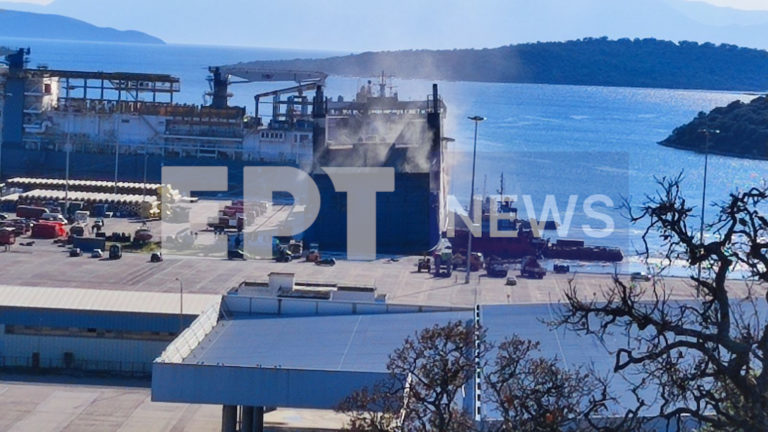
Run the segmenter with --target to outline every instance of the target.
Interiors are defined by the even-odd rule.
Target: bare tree
[[[763,214],[768,196],[766,188],[755,188],[731,194],[728,200],[717,205],[719,211],[716,221],[707,227],[715,239],[708,242],[701,239],[691,220],[694,211],[681,194],[682,176],[659,179],[660,193],[648,197],[638,213],[627,206],[632,223],[648,223],[643,236],[646,259],[650,256],[649,239],[655,236],[660,240],[665,267],[681,259],[692,267],[692,284],[699,296],[691,301],[673,300],[662,279],[643,287],[616,279],[604,290],[602,298],[588,298],[573,283],[566,294],[568,306],[558,319],[558,324],[583,334],[594,335],[602,339],[611,334],[622,334],[627,344],[614,352],[614,371],[632,379],[638,403],[634,410],[650,416],[657,416],[679,424],[686,415],[718,431],[749,431],[768,430],[768,327],[764,298],[753,296],[754,286],[749,287],[746,297],[737,298],[729,291],[726,281],[736,265],[744,269],[752,283],[758,285],[768,281],[768,231],[768,221]],[[700,265],[704,268],[701,277],[694,269]]]
[[[337,408],[350,416],[346,431],[376,431],[465,432],[480,429],[485,431],[512,432],[557,431],[566,426],[580,426],[579,430],[602,429],[591,422],[591,417],[604,415],[611,400],[607,392],[607,384],[590,370],[577,369],[568,371],[558,366],[556,359],[547,359],[537,356],[540,344],[514,336],[495,348],[486,340],[484,331],[464,322],[455,322],[428,328],[407,339],[390,357],[388,365],[391,376],[375,386],[356,391]],[[483,405],[500,415],[500,421],[478,425],[461,406],[462,390],[470,391],[476,377],[482,377]],[[494,351],[494,360],[487,364],[485,358]]]
[[[438,325],[425,329],[406,339],[401,347],[391,354],[387,367],[391,377],[371,389],[363,389],[354,393],[341,404],[338,410],[350,415],[348,430],[438,432],[465,432],[474,430],[474,421],[462,409],[460,396],[463,389],[471,385],[477,369],[478,349],[483,345],[474,343],[482,339],[482,331],[462,321],[456,321],[442,326]]]
[[[503,432],[551,432],[563,430],[567,426],[574,428],[580,424],[582,429],[592,429],[594,417],[601,416],[607,412],[607,405],[612,399],[607,392],[607,383],[591,370],[579,368],[567,370],[559,366],[557,360],[537,356],[540,344],[514,335],[500,344],[494,360],[484,368],[484,404],[489,404],[490,408],[498,412],[500,420],[489,427],[492,431]]]
[[[403,387],[397,379],[388,379],[374,385],[372,388],[364,388],[347,397],[338,407],[337,411],[347,414],[349,419],[343,430],[354,432],[389,432],[398,431],[401,423],[401,412],[403,408]]]

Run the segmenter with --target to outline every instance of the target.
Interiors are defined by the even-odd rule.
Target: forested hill
[[[334,75],[368,77],[378,75],[383,71],[401,78],[418,78],[443,80],[643,87],[726,90],[768,90],[768,51],[707,43],[685,42],[678,43],[653,39],[626,39],[588,38],[574,41],[534,43],[506,46],[490,49],[420,50],[372,52],[320,59],[300,59],[280,61],[257,61],[244,64],[260,67],[303,70],[318,70]]]
[[[711,153],[755,159],[768,159],[768,98],[762,96],[754,99],[748,103],[737,101],[732,102],[728,106],[715,108],[709,113],[702,112],[690,122],[675,129],[671,135],[659,143],[665,146],[700,152],[706,151]],[[710,131],[708,140],[705,131]]]
[[[0,36],[19,38],[54,39],[65,40],[111,42],[161,44],[165,43],[160,39],[142,32],[130,30],[117,30],[112,28],[98,27],[83,21],[59,15],[35,13],[0,9]]]

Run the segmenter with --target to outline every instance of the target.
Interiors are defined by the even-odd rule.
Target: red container
[[[42,221],[32,226],[31,236],[32,238],[45,239],[55,239],[61,237],[66,236],[66,230],[62,222],[56,222]]]
[[[0,245],[11,245],[15,243],[15,235],[13,229],[9,228],[0,228]]]

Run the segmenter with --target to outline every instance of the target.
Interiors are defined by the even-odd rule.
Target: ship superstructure
[[[423,252],[436,245],[446,224],[445,142],[441,130],[446,107],[439,98],[436,84],[424,101],[401,101],[382,76],[378,86],[370,81],[350,100],[326,98],[324,72],[263,70],[238,67],[211,67],[209,104],[199,105],[181,104],[173,99],[181,90],[180,78],[164,74],[58,70],[45,67],[27,68],[28,49],[2,53],[8,66],[0,69],[0,108],[2,128],[0,147],[0,177],[64,177],[67,153],[70,161],[70,178],[123,181],[160,181],[160,167],[171,165],[227,165],[231,195],[242,191],[242,167],[250,165],[291,165],[308,171],[319,186],[324,205],[308,235],[326,247],[343,249],[346,244],[346,195],[334,190],[322,167],[394,167],[396,191],[378,196],[378,233],[382,252]],[[247,115],[245,107],[228,106],[230,86],[244,82],[293,82],[291,86],[254,95],[254,115]],[[396,224],[407,217],[410,224]]]

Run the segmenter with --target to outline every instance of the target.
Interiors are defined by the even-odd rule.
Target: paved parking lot
[[[0,376],[0,430],[18,432],[103,432],[107,431],[138,432],[213,432],[221,429],[221,406],[178,404],[151,402],[148,382],[108,380],[79,380],[71,378],[51,377]],[[267,430],[293,431],[324,431],[338,429],[343,425],[344,417],[331,411],[309,410],[281,410],[265,414],[265,425]]]

